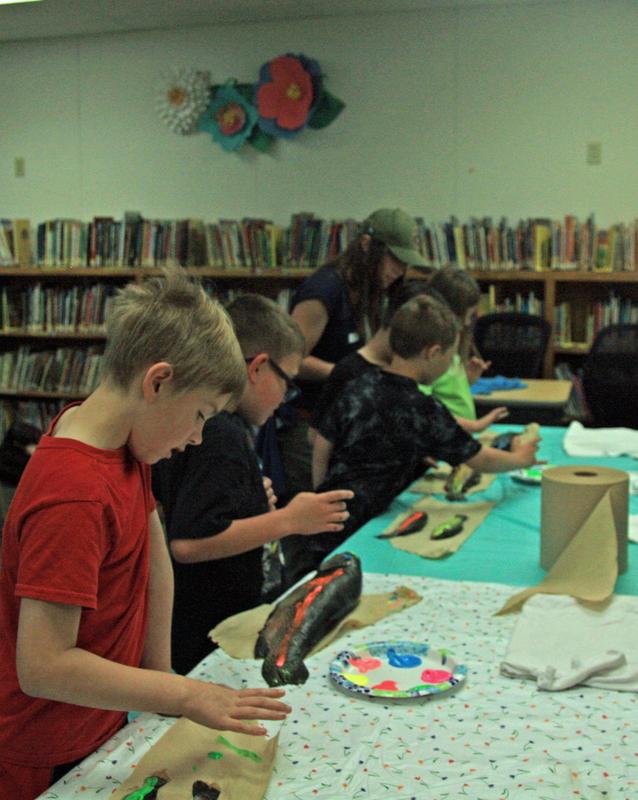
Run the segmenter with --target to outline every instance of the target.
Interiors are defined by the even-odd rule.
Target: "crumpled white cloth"
[[[569,456],[602,456],[617,457],[625,454],[638,459],[638,430],[623,427],[615,428],[585,428],[579,421],[572,421],[568,427],[563,439],[563,447]]]
[[[501,673],[509,677],[535,680],[539,689],[551,691],[563,690],[579,684],[600,688],[624,691],[638,691],[638,597],[614,595],[600,610],[587,606],[568,596],[538,594],[527,601],[514,628],[506,655],[500,666]]]

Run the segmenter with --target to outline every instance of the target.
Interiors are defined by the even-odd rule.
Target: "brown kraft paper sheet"
[[[416,511],[424,511],[428,516],[428,521],[422,531],[404,536],[387,539],[393,547],[426,558],[438,558],[456,552],[482,522],[495,504],[494,502],[479,502],[475,503],[455,502],[443,502],[427,497],[416,503],[407,511],[397,516],[384,532],[389,532],[396,529],[404,520]],[[450,519],[457,514],[463,514],[468,517],[463,523],[463,530],[458,534],[447,539],[435,540],[430,539],[431,532],[440,524]]]
[[[182,717],[157,741],[138,763],[131,777],[108,797],[112,800],[123,800],[143,787],[149,777],[156,775],[169,780],[157,793],[157,800],[187,800],[193,796],[192,789],[193,783],[198,780],[221,790],[220,800],[261,800],[266,792],[273,768],[278,744],[278,733],[275,737],[252,736],[207,728]]]
[[[387,616],[414,605],[422,599],[419,594],[405,586],[399,586],[393,591],[385,594],[371,595],[363,595],[357,607],[349,614],[313,648],[309,656],[318,652],[349,631],[371,625]],[[209,637],[221,647],[226,654],[234,658],[254,659],[254,650],[258,635],[275,605],[264,604],[255,608],[232,616],[221,622],[209,633]]]

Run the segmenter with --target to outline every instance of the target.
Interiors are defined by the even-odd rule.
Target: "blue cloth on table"
[[[488,489],[471,497],[473,502],[488,501],[496,504],[482,523],[457,552],[448,557],[437,559],[426,559],[395,548],[389,540],[375,538],[392,523],[398,514],[413,511],[413,504],[423,499],[423,495],[405,490],[384,513],[365,524],[338,548],[339,552],[352,551],[360,557],[364,572],[401,574],[409,586],[407,575],[414,575],[442,579],[499,583],[518,586],[533,586],[540,582],[546,575],[540,564],[541,486],[516,482],[506,473],[498,474]],[[542,426],[539,456],[553,466],[582,466],[583,459],[566,455],[563,445],[566,427]],[[638,543],[628,545],[629,569],[617,579],[615,593],[638,596]],[[587,465],[612,467],[628,472],[636,469],[636,460],[625,456],[617,457],[587,457]],[[629,514],[638,514],[638,495],[629,495]],[[510,425],[495,425],[490,428],[498,434],[512,429]],[[455,505],[450,503],[451,514]]]
[[[500,391],[526,388],[528,385],[518,378],[511,378],[500,375],[491,378],[483,377],[479,378],[471,387],[471,391],[472,395],[488,395],[494,391]]]

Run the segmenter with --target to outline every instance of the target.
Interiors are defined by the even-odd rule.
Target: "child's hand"
[[[265,735],[268,731],[261,725],[244,723],[240,720],[283,720],[291,712],[291,707],[277,699],[285,695],[285,690],[265,688],[236,690],[224,685],[188,679],[188,694],[183,715],[197,723],[213,728],[252,735]]]
[[[350,516],[347,507],[346,501],[353,498],[354,494],[351,490],[334,490],[321,493],[302,492],[296,495],[284,509],[287,514],[291,533],[302,534],[313,534],[323,532],[337,532],[343,530],[343,523]]]
[[[541,438],[537,437],[522,442],[519,437],[513,437],[511,447],[511,452],[516,458],[518,467],[529,467],[538,464],[546,463],[546,461],[537,460],[536,456]]]
[[[268,500],[269,510],[272,511],[276,510],[277,497],[274,493],[271,479],[267,477],[263,477],[263,484]]]
[[[495,424],[509,415],[509,410],[505,407],[498,407],[493,409],[489,412],[476,420],[475,429],[474,427],[475,432],[481,432],[493,424]]]
[[[475,383],[481,376],[483,372],[491,366],[491,361],[485,361],[478,357],[474,356],[469,359],[466,365],[466,373],[470,384]]]

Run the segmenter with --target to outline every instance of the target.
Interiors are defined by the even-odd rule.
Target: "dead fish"
[[[255,647],[255,657],[264,659],[262,675],[269,686],[306,683],[308,672],[303,660],[316,644],[342,619],[357,606],[361,596],[362,578],[360,560],[352,553],[346,552],[337,554],[323,561],[315,575],[299,586],[277,603],[259,634]]]
[[[192,788],[192,800],[218,800],[222,792],[217,788],[204,782],[205,781],[198,780],[193,783]]]
[[[480,482],[480,474],[466,464],[460,464],[452,469],[449,476],[444,485],[447,500],[452,501],[461,501],[465,499],[465,493],[471,488]]]

